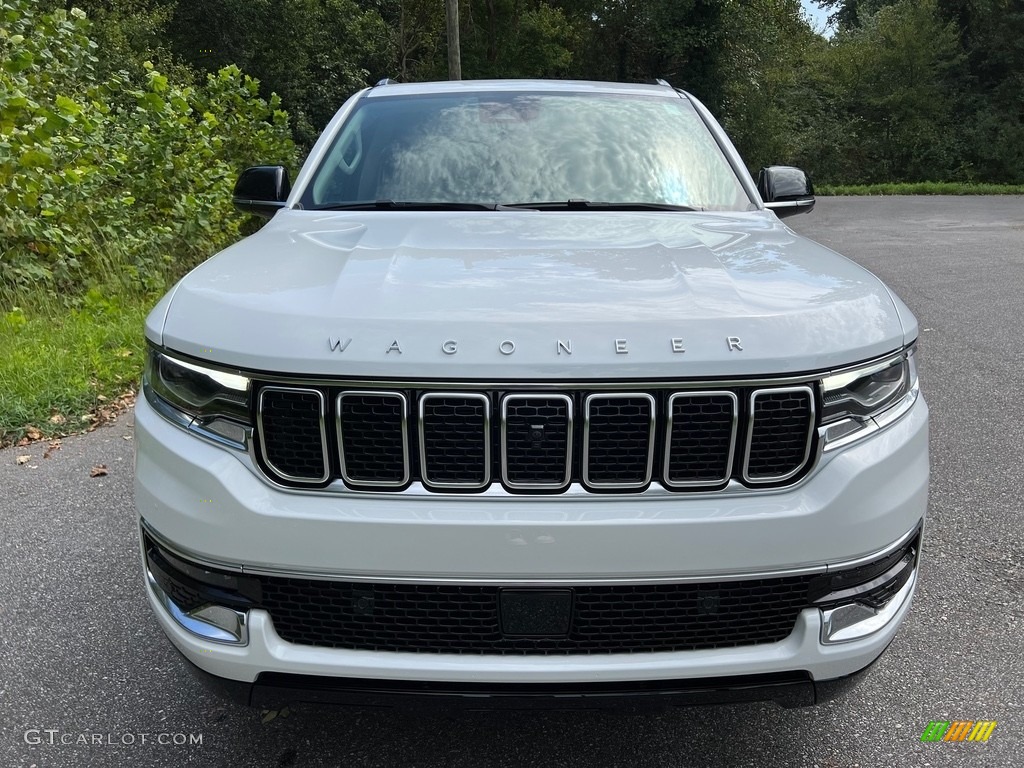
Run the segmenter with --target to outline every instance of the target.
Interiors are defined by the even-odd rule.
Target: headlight
[[[151,348],[148,355],[143,382],[147,398],[164,415],[185,426],[208,432],[239,445],[244,444],[246,427],[251,426],[249,399],[251,384],[249,379],[243,376],[188,362]]]
[[[823,399],[822,424],[825,428],[825,450],[837,446],[838,441],[848,442],[855,435],[872,431],[880,426],[877,419],[884,416],[892,409],[902,412],[912,405],[918,386],[913,346],[897,355],[875,363],[822,378],[822,395]]]

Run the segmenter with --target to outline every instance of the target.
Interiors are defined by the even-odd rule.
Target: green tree
[[[1024,183],[1024,5],[1014,0],[939,0],[941,13],[957,27],[966,58],[968,89],[960,95],[956,107],[963,140],[968,177],[976,180],[1013,183]]]
[[[375,80],[393,73],[393,36],[376,8],[362,8],[351,0],[178,0],[167,29],[174,52],[200,70],[210,72],[233,63],[262,81],[264,98],[276,92],[291,115],[296,141],[308,148],[347,97]]]
[[[382,15],[390,32],[390,49],[394,64],[389,74],[401,81],[428,80],[445,76],[439,73],[442,67],[446,73],[446,33],[444,4],[438,0],[391,0],[382,7]]]
[[[752,171],[768,165],[794,162],[809,131],[817,106],[811,73],[811,54],[827,45],[826,41],[815,34],[803,16],[799,0],[732,0],[726,14],[729,25],[725,43],[724,58],[728,75],[724,82],[721,108],[723,123]]]
[[[813,127],[798,157],[823,180],[847,183],[870,183],[892,181],[940,181],[955,178],[962,170],[962,148],[952,106],[960,86],[962,58],[956,28],[938,17],[934,0],[901,0],[862,19],[861,26],[840,30],[809,64],[819,98]]]
[[[569,72],[581,39],[579,23],[561,9],[541,0],[469,0],[460,7],[460,25],[463,62],[463,76],[467,78],[518,77],[565,77]],[[446,77],[435,68],[434,76]]]

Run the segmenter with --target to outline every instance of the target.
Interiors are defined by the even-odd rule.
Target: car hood
[[[223,251],[188,274],[149,317],[146,335],[170,349],[242,369],[364,378],[676,378],[789,374],[833,368],[893,351],[917,330],[912,316],[871,273],[826,248],[795,234],[771,213],[493,212],[319,212],[284,210],[258,232]]]

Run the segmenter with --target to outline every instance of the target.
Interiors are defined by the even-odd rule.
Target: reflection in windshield
[[[467,93],[432,96],[365,98],[330,150],[314,181],[312,206],[379,200],[431,202],[459,202],[518,203],[581,200],[612,203],[655,203],[711,210],[747,210],[751,204],[713,138],[688,101],[678,98],[569,93],[507,94]]]

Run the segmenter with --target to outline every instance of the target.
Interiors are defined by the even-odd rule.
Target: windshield
[[[475,92],[436,95],[378,96],[362,99],[342,128],[303,194],[303,207],[320,208],[378,201],[451,204],[513,204],[579,201],[614,204],[643,204],[687,207],[703,210],[748,210],[754,207],[711,133],[687,99],[658,96],[556,92],[527,93]]]

